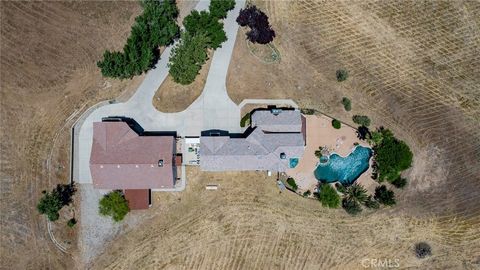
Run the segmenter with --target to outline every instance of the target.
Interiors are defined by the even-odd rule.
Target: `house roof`
[[[131,210],[135,210],[148,209],[150,204],[150,190],[148,189],[125,189],[124,192],[125,198],[128,202],[129,207]]]
[[[140,136],[136,133],[124,122],[95,122],[93,125],[93,141],[90,159],[90,167],[94,188],[111,189],[137,189],[170,188],[174,186],[173,169],[175,141],[173,137],[169,136]],[[159,166],[159,160],[163,160],[163,166]]]
[[[259,117],[261,125],[256,122],[254,129],[246,138],[232,138],[228,136],[202,136],[200,139],[201,146],[200,147],[201,154],[200,163],[202,170],[210,171],[239,170],[260,170],[283,171],[289,168],[289,158],[298,158],[303,155],[305,142],[303,134],[301,133],[302,127],[301,115],[299,111],[291,111],[295,112],[296,116],[288,115],[288,122],[283,118],[273,118],[272,123],[261,122],[268,117]],[[294,131],[297,125],[299,125],[298,131]],[[280,124],[276,126],[277,119]],[[284,127],[278,130],[277,127]],[[298,119],[293,122],[293,118]],[[280,158],[283,153],[284,158]],[[254,125],[252,117],[252,126]],[[256,115],[257,111],[252,116]]]
[[[252,127],[260,127],[263,131],[268,132],[301,132],[302,123],[300,117],[301,119],[301,114],[299,110],[277,110],[277,113],[273,113],[272,110],[258,110],[251,115],[251,119]]]

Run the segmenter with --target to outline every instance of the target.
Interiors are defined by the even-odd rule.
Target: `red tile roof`
[[[128,201],[129,207],[132,210],[148,209],[149,207],[149,199],[150,193],[149,189],[125,189],[124,192],[126,200]]]
[[[124,122],[95,122],[93,125],[93,141],[90,159],[90,167],[94,188],[107,189],[139,189],[172,188],[174,185],[173,169],[175,141],[173,136],[140,136],[136,133]],[[159,160],[163,160],[163,166],[159,167]]]

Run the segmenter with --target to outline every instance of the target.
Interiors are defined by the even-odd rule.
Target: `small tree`
[[[382,185],[378,187],[375,190],[374,198],[380,203],[386,205],[391,206],[396,204],[394,192],[390,190],[389,191],[385,185]]]
[[[235,0],[211,0],[210,3],[209,10],[212,15],[213,16],[219,19],[221,19],[226,18],[227,14],[228,11],[232,10],[235,6]]]
[[[75,218],[72,218],[68,220],[67,225],[68,227],[73,228],[76,224],[77,222]]]
[[[118,190],[111,192],[107,194],[100,200],[99,207],[99,214],[106,216],[111,216],[115,222],[122,221],[126,214],[130,211],[127,200],[125,198],[122,192]]]
[[[62,207],[62,202],[60,196],[55,191],[49,192],[45,192],[44,190],[43,194],[44,194],[37,205],[37,209],[41,214],[45,214],[50,221],[54,221],[58,220],[59,216],[58,210],[59,212]]]
[[[303,192],[303,196],[305,197],[309,197],[311,195],[311,191],[310,190],[306,190],[308,191]]]
[[[353,122],[362,126],[368,127],[369,126],[371,122],[368,116],[362,115],[354,115],[352,118]]]
[[[348,74],[347,70],[341,69],[340,69],[336,71],[336,77],[338,82],[340,82],[344,81],[348,78]]]
[[[346,98],[348,97],[343,97],[342,99],[342,103],[344,107],[344,108],[346,111],[350,111],[351,109],[351,103],[350,99]]]
[[[320,185],[320,188],[318,196],[319,201],[321,202],[323,206],[331,208],[336,208],[339,206],[340,202],[340,197],[335,189],[329,184],[324,184]]]
[[[335,119],[333,119],[332,122],[332,126],[336,129],[340,129],[341,127],[341,122],[339,120]]]
[[[357,201],[349,199],[349,198],[346,197],[342,199],[342,208],[348,213],[352,215],[355,215],[361,212],[362,210],[361,206],[360,205]]]
[[[368,208],[374,209],[378,209],[379,207],[380,206],[378,201],[377,201],[370,195],[365,202],[365,206]]]
[[[203,34],[192,36],[188,33],[184,33],[181,40],[178,45],[174,47],[171,53],[170,60],[168,65],[170,74],[175,82],[186,85],[191,83],[194,81],[202,66],[205,62],[207,58],[207,54],[206,50],[209,39]]]
[[[416,256],[421,259],[426,257],[431,256],[432,253],[431,248],[429,244],[425,242],[420,242],[416,244],[415,243],[414,249]]]
[[[290,177],[287,180],[287,182],[294,191],[295,191],[299,188],[298,187],[294,179]]]
[[[399,177],[392,181],[391,183],[397,188],[403,189],[407,184],[407,179],[403,178],[399,176]]]
[[[275,36],[275,32],[271,27],[268,20],[268,16],[263,12],[259,10],[256,6],[252,5],[244,9],[240,10],[239,16],[237,18],[237,23],[241,26],[247,26],[251,29],[247,34],[247,38],[253,43],[267,44],[272,41]]]
[[[362,186],[356,183],[354,183],[354,184],[346,188],[345,195],[346,198],[350,200],[356,201],[359,204],[363,204],[367,199],[368,198],[366,189]]]

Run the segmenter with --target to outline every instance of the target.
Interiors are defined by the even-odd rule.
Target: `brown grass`
[[[188,85],[182,85],[174,82],[172,77],[169,75],[156,92],[152,102],[154,106],[158,111],[165,112],[179,112],[184,110],[200,96],[204,88],[211,62],[211,57],[202,67],[194,82]]]

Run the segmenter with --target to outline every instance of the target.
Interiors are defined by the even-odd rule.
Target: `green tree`
[[[341,122],[339,120],[335,119],[333,119],[332,122],[332,126],[336,129],[340,129],[341,127]]]
[[[392,181],[398,178],[401,171],[409,168],[412,163],[413,155],[408,146],[402,141],[396,139],[390,131],[386,129],[378,130],[382,135],[381,142],[373,147],[374,153],[374,159],[377,167],[377,171],[379,176],[379,180],[388,179],[386,180]]]
[[[45,214],[50,221],[54,221],[58,220],[59,216],[59,212],[63,205],[60,197],[58,193],[54,191],[50,192],[44,192],[44,194],[37,205],[37,209],[41,214]]]
[[[348,213],[352,215],[355,215],[361,212],[362,210],[361,206],[360,205],[357,201],[344,197],[342,200],[342,208]]]
[[[352,118],[353,122],[362,126],[368,127],[370,125],[371,121],[368,116],[362,115],[354,115]]]
[[[235,0],[211,0],[210,3],[209,10],[212,15],[213,16],[219,19],[223,19],[227,17],[227,12],[231,10],[235,7]]]
[[[340,69],[336,71],[336,77],[338,82],[340,82],[345,81],[348,77],[348,71],[344,69]]]
[[[106,216],[111,216],[115,222],[122,221],[126,214],[130,211],[127,200],[125,198],[122,192],[118,190],[111,192],[107,194],[100,200],[99,205],[99,214]]]
[[[399,178],[398,176],[395,180],[394,179],[391,183],[397,188],[403,189],[407,184],[407,179],[403,178],[399,176]]]
[[[193,36],[200,34],[204,34],[208,39],[207,44],[209,48],[216,49],[220,47],[223,42],[227,40],[226,34],[223,28],[223,23],[219,22],[217,17],[211,15],[209,12],[205,11],[198,12],[197,10],[193,10],[183,21],[186,32]]]
[[[342,99],[342,103],[344,107],[344,108],[346,111],[350,111],[351,109],[351,103],[350,99],[346,98],[348,97],[343,97]]]
[[[320,185],[320,188],[318,196],[319,201],[321,202],[323,206],[331,208],[336,208],[339,206],[340,202],[340,197],[335,189],[329,184],[324,184]]]
[[[390,190],[389,191],[385,185],[381,185],[375,189],[375,192],[374,197],[379,203],[391,206],[396,204],[394,192]]]
[[[345,192],[345,196],[347,199],[355,201],[359,203],[360,204],[364,204],[367,199],[368,198],[366,189],[362,186],[356,183],[355,183],[350,186],[346,188]]]
[[[168,65],[170,74],[175,82],[185,85],[192,83],[195,79],[201,68],[207,59],[207,54],[206,49],[208,41],[208,38],[203,34],[192,36],[188,33],[184,33],[180,42],[173,49],[171,53],[170,60]]]
[[[295,191],[299,188],[298,187],[294,179],[290,177],[287,180],[287,182],[294,191]]]
[[[365,206],[368,208],[374,209],[378,209],[379,207],[379,202],[377,201],[370,195],[365,202]]]

